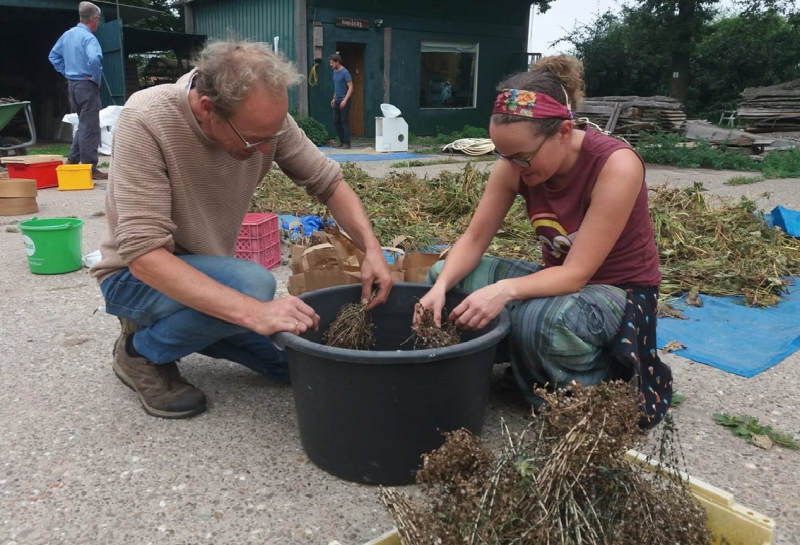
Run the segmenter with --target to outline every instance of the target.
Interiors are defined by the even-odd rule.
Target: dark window
[[[420,108],[474,108],[476,104],[477,72],[478,44],[422,41],[421,49]]]

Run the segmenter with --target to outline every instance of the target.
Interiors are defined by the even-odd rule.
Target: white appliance
[[[401,111],[393,105],[383,103],[380,108],[385,117],[376,117],[375,135],[375,151],[382,152],[408,151],[408,125],[402,117],[400,117]]]

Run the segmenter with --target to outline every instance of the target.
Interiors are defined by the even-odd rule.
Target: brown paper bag
[[[440,257],[440,253],[433,253],[411,252],[405,256],[404,265],[404,282],[424,283],[430,268]]]

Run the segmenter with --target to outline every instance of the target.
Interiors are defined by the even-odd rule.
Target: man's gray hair
[[[242,41],[216,41],[206,46],[197,59],[197,72],[195,83],[198,95],[209,97],[216,113],[226,119],[232,116],[244,98],[257,87],[263,86],[272,91],[283,92],[301,82],[303,78],[297,72],[293,63],[274,53],[267,44]]]
[[[99,7],[93,3],[86,1],[84,1],[79,4],[79,14],[80,22],[85,24],[90,22],[93,18],[101,15],[101,11]]]

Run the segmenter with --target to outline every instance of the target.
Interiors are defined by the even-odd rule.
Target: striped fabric
[[[116,126],[112,149],[113,158],[105,204],[108,229],[101,243],[101,261],[91,268],[91,274],[100,282],[142,255],[159,248],[178,254],[233,256],[237,237],[255,189],[275,162],[296,183],[324,203],[342,178],[340,166],[319,151],[288,114],[284,126],[285,132],[277,137],[267,153],[257,153],[242,162],[231,157],[219,143],[208,139],[192,113],[188,98],[190,72],[174,84],[160,85],[137,92],[128,100]]]
[[[533,384],[554,386],[563,385],[573,380],[589,386],[611,377],[611,348],[619,330],[626,306],[626,295],[623,289],[607,285],[588,285],[574,294],[545,298],[537,298],[509,303],[506,307],[511,317],[511,332],[506,341],[508,354],[516,381],[530,403],[535,404],[537,400],[532,390]],[[523,260],[483,257],[476,269],[460,282],[457,287],[472,292],[503,279],[527,276],[541,269],[541,265]],[[425,282],[433,284],[444,262],[439,261],[432,267]]]

